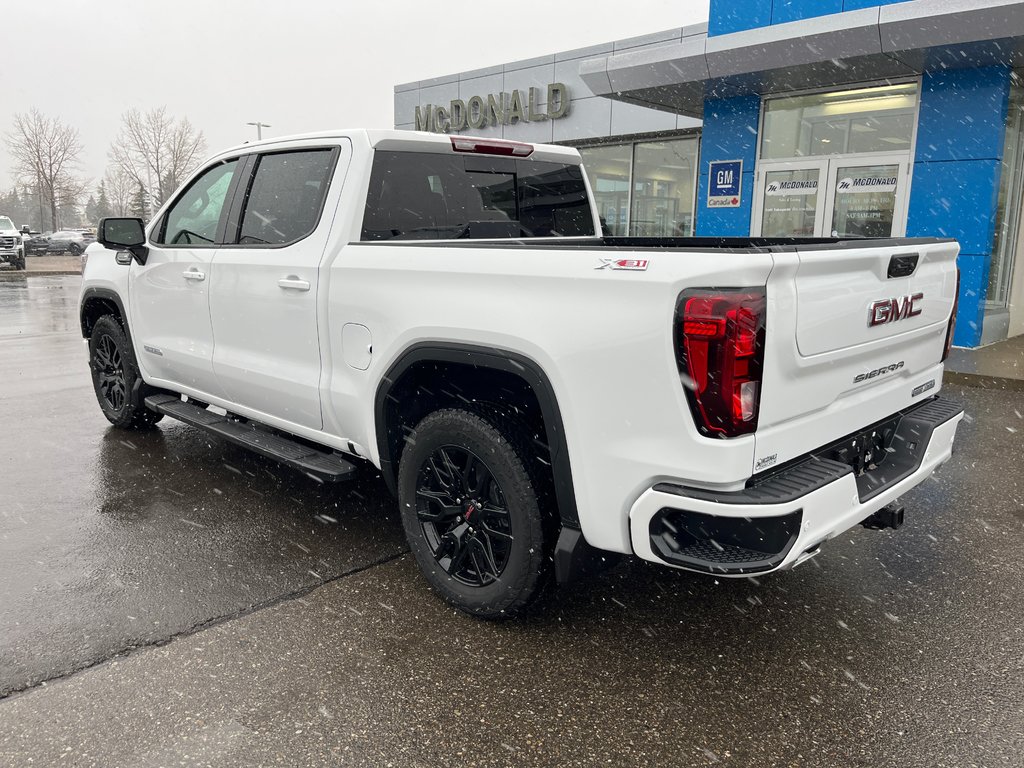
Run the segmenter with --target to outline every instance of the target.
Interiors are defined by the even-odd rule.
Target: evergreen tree
[[[99,219],[105,218],[113,215],[113,210],[107,195],[105,183],[101,181],[98,187],[98,196],[96,200],[96,219],[94,223],[98,223]]]
[[[143,186],[139,184],[131,200],[130,207],[130,212],[131,216],[147,219],[147,195]]]
[[[97,202],[94,196],[90,194],[85,206],[85,217],[89,225],[94,225],[98,222],[99,218],[97,211]]]

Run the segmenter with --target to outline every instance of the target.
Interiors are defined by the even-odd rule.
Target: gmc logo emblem
[[[901,320],[919,315],[923,311],[915,305],[924,297],[924,293],[917,293],[912,295],[876,301],[871,305],[869,315],[869,326],[872,327]]]

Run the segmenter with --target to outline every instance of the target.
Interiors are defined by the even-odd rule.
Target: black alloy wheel
[[[98,403],[106,418],[115,426],[126,429],[148,429],[161,420],[162,415],[145,408],[144,398],[155,390],[146,385],[142,380],[129,336],[119,320],[111,315],[104,315],[96,321],[89,338],[90,366],[94,389]]]
[[[456,581],[471,587],[483,587],[498,580],[508,563],[513,537],[511,518],[500,486],[485,463],[471,451],[457,445],[447,445],[437,448],[420,468],[416,493],[416,512],[426,541],[441,569]]]
[[[117,412],[123,408],[127,397],[127,387],[121,354],[114,341],[110,336],[104,335],[100,340],[95,350],[93,363],[95,375],[98,380],[98,392],[107,405]]]
[[[483,414],[450,407],[428,414],[408,436],[399,462],[398,493],[403,525],[412,552],[426,580],[444,599],[461,610],[478,618],[497,619],[510,618],[533,604],[550,581],[552,545],[557,528],[557,515],[550,507],[549,480],[525,429],[496,414]]]

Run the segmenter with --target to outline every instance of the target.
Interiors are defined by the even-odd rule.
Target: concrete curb
[[[976,388],[1009,391],[1024,391],[1024,379],[951,371],[947,369],[944,373],[944,383]]]
[[[65,270],[39,271],[6,271],[0,272],[0,280],[11,281],[17,280],[21,278],[29,278],[63,276],[81,276],[81,271]]]

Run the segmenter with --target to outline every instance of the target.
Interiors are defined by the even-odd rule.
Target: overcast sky
[[[9,132],[13,114],[33,107],[77,126],[84,146],[81,173],[98,182],[106,167],[108,146],[118,133],[121,113],[132,107],[145,110],[164,105],[173,116],[185,116],[206,135],[210,153],[255,137],[247,121],[269,122],[265,137],[337,127],[393,127],[393,87],[398,84],[706,21],[709,0],[512,0],[446,0],[442,2],[313,0],[41,0],[17,3],[5,15],[0,132]],[[5,146],[0,146],[0,191],[13,185],[12,165]]]

